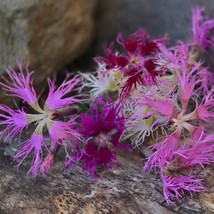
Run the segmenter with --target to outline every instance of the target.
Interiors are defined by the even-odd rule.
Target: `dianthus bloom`
[[[24,142],[21,143],[21,148],[14,157],[15,160],[21,158],[22,158],[18,166],[19,166],[26,157],[33,152],[32,165],[28,173],[32,173],[33,176],[36,176],[40,170],[44,173],[49,170],[53,163],[53,159],[49,158],[46,158],[43,164],[43,156],[45,153],[48,157],[52,155],[59,145],[63,145],[66,141],[71,142],[71,138],[79,138],[80,134],[74,130],[76,123],[74,118],[67,121],[58,121],[57,116],[63,112],[63,108],[68,108],[68,106],[78,102],[80,102],[76,97],[68,95],[80,81],[80,79],[76,77],[72,79],[66,78],[61,85],[57,88],[52,80],[48,80],[49,86],[49,92],[43,108],[40,105],[38,101],[39,99],[33,86],[31,78],[32,73],[26,66],[26,72],[23,71],[21,63],[18,61],[19,72],[9,69],[6,70],[9,78],[4,80],[6,82],[0,84],[7,95],[17,97],[21,99],[31,106],[34,110],[34,114],[28,113],[23,109],[14,110],[1,104],[0,109],[3,113],[0,114],[3,119],[0,123],[0,125],[4,125],[7,127],[0,132],[0,137],[4,137],[4,141],[12,140],[18,134],[20,137],[24,130],[30,125],[35,127],[31,137]],[[49,147],[43,134],[45,128],[47,128],[51,142]]]
[[[214,20],[203,16],[202,11],[203,13],[204,9],[199,7],[197,7],[192,10],[192,45],[197,46],[200,50],[204,52],[208,48],[213,48],[214,46],[214,38],[211,33],[214,28]]]
[[[137,87],[156,83],[156,77],[163,72],[161,68],[157,62],[159,51],[158,44],[163,43],[163,39],[159,39],[150,41],[149,36],[143,29],[141,29],[130,35],[127,41],[126,41],[121,33],[117,36],[117,42],[122,48],[124,52],[114,51],[113,48],[113,44],[108,47],[106,51],[107,57],[97,57],[96,61],[98,65],[97,74],[97,78],[90,74],[83,74],[87,81],[89,82],[84,84],[87,86],[92,87],[92,92],[94,95],[98,95],[108,91],[112,92],[116,92],[120,94],[121,100],[129,96],[133,90],[137,89]]]
[[[85,114],[80,115],[79,131],[84,138],[84,141],[82,147],[78,147],[77,151],[76,158],[73,157],[68,159],[67,166],[75,159],[81,162],[84,168],[94,177],[94,172],[97,166],[104,166],[106,167],[111,166],[116,163],[116,152],[117,148],[123,148],[124,146],[120,141],[120,137],[124,129],[124,116],[120,114],[120,108],[117,106],[113,106],[109,103],[110,99],[107,98],[108,101],[97,98],[90,108],[88,112]]]

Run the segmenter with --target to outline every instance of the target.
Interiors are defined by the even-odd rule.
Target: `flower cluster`
[[[117,91],[115,102],[122,105],[121,109],[125,116],[125,128],[121,137],[122,140],[131,139],[133,147],[136,147],[141,150],[141,144],[151,136],[154,142],[149,147],[151,154],[146,159],[144,170],[153,171],[162,179],[164,186],[164,195],[168,204],[174,203],[176,199],[180,201],[185,192],[199,192],[205,189],[200,178],[193,174],[193,167],[205,167],[205,165],[213,165],[214,161],[214,135],[207,130],[214,118],[214,93],[213,89],[214,79],[214,75],[205,65],[200,57],[202,53],[208,53],[207,50],[213,47],[213,39],[211,31],[214,27],[214,21],[203,17],[201,8],[195,8],[192,12],[192,36],[189,42],[185,43],[180,41],[178,45],[168,48],[164,39],[149,41],[149,37],[146,32],[141,29],[129,37],[127,42],[120,33],[117,38],[117,42],[125,50],[125,54],[118,51],[113,52],[112,44],[107,50],[107,58],[100,57],[95,59],[98,64],[96,77],[91,74],[83,74],[89,85],[85,82],[85,86],[92,87],[91,91],[93,96],[101,96],[105,93],[112,95],[111,91]]]
[[[10,69],[6,70],[9,78],[0,83],[2,88],[8,96],[14,96],[20,98],[30,106],[33,113],[28,109],[24,108],[14,110],[4,105],[0,105],[2,119],[0,125],[7,127],[0,132],[0,137],[9,142],[18,135],[20,140],[22,134],[29,126],[34,128],[31,137],[20,144],[21,148],[14,156],[14,160],[21,159],[18,167],[27,156],[33,153],[32,165],[28,173],[32,173],[35,177],[39,172],[46,173],[52,166],[58,147],[63,146],[66,156],[65,167],[71,167],[74,162],[78,162],[92,177],[96,177],[95,172],[98,166],[109,167],[116,164],[117,150],[130,148],[122,142],[130,139],[133,147],[143,151],[142,142],[150,141],[149,152],[145,158],[144,169],[159,176],[163,183],[163,194],[168,205],[181,201],[186,192],[192,193],[206,190],[200,176],[194,173],[193,167],[198,167],[203,169],[208,165],[214,165],[214,137],[213,130],[209,130],[214,119],[214,75],[202,60],[202,54],[208,54],[208,49],[213,48],[214,42],[211,32],[214,28],[214,21],[202,15],[203,9],[195,8],[192,12],[192,36],[187,43],[180,41],[175,47],[168,47],[165,37],[150,41],[149,35],[142,29],[130,35],[127,40],[120,33],[117,38],[118,51],[112,43],[106,50],[106,57],[96,57],[97,68],[96,75],[84,73],[71,79],[69,75],[58,88],[52,80],[48,79],[49,92],[43,106],[33,86],[31,78],[32,72],[22,70],[22,66],[18,62],[19,72]],[[90,87],[90,98],[83,100],[90,105],[85,113],[76,114],[74,104],[81,106],[83,101],[76,95],[72,96],[68,93],[77,89],[81,92]],[[44,136],[46,128],[49,139]],[[81,80],[82,84],[77,87]]]
[[[159,65],[157,56],[159,52],[158,44],[163,44],[164,40],[162,39],[158,39],[150,42],[149,36],[142,28],[136,32],[130,35],[127,41],[124,38],[122,34],[119,34],[117,38],[117,43],[125,50],[121,53],[117,51],[113,52],[113,43],[108,47],[106,51],[107,57],[98,57],[94,60],[98,63],[97,78],[91,74],[82,74],[88,82],[84,85],[92,87],[91,93],[95,96],[97,96],[106,92],[117,92],[122,100],[130,96],[134,90],[140,87],[145,86],[156,83],[156,76],[160,75],[163,71]]]

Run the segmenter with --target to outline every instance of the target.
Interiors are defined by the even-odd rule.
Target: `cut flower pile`
[[[106,57],[97,57],[95,60],[98,66],[95,74],[91,73],[83,73],[75,77],[68,76],[57,89],[54,81],[48,80],[49,90],[47,98],[43,103],[34,88],[31,77],[32,73],[26,68],[24,72],[22,66],[18,61],[19,73],[11,69],[7,69],[8,78],[0,83],[2,88],[8,96],[18,97],[28,104],[29,108],[22,108],[14,110],[4,105],[0,105],[1,117],[0,125],[5,128],[0,132],[0,137],[7,142],[18,136],[19,140],[29,127],[33,127],[33,134],[24,142],[19,141],[19,149],[13,160],[19,160],[18,166],[32,153],[32,164],[28,172],[34,176],[49,171],[53,164],[55,156],[60,146],[65,149],[65,168],[72,167],[73,163],[79,163],[92,177],[96,177],[95,171],[98,166],[110,167],[117,164],[116,158],[118,149],[132,150],[131,149],[143,150],[141,144],[149,139],[153,142],[149,147],[150,151],[144,166],[145,171],[153,172],[163,181],[163,193],[166,200],[169,205],[181,200],[186,192],[192,193],[206,190],[201,179],[193,172],[194,167],[199,167],[203,169],[208,165],[213,166],[214,162],[214,133],[206,128],[214,126],[214,73],[209,70],[202,60],[203,55],[210,55],[209,51],[214,48],[214,38],[211,33],[214,28],[214,20],[203,17],[203,9],[195,8],[192,12],[192,32],[189,42],[179,41],[177,46],[168,47],[168,42],[166,38],[151,40],[148,34],[142,29],[130,35],[127,40],[120,33],[117,38],[117,46],[112,43],[106,50]],[[87,103],[88,111],[80,113],[76,110]],[[87,99],[86,90],[90,90],[90,95]],[[70,95],[76,91],[81,95]],[[127,145],[127,141],[131,141],[131,145]]]

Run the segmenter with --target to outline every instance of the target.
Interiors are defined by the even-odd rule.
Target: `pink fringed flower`
[[[0,114],[0,117],[4,118],[2,119],[4,120],[0,121],[0,125],[2,125],[6,126],[5,129],[0,132],[0,135],[1,139],[4,135],[4,141],[7,141],[13,139],[16,135],[20,135],[28,124],[27,117],[26,113],[22,110],[18,109],[19,110],[13,110],[6,106],[2,105],[0,105],[0,110],[4,112],[4,113]]]
[[[40,110],[38,107],[38,98],[32,84],[31,76],[33,73],[34,72],[29,72],[27,65],[26,68],[26,75],[23,71],[23,69],[21,63],[22,62],[17,61],[18,69],[19,67],[19,71],[18,73],[16,72],[12,69],[6,69],[6,71],[9,77],[9,79],[4,78],[5,82],[6,83],[2,83],[1,81],[0,85],[1,85],[3,90],[5,91],[8,96],[13,96],[18,97],[29,104],[31,106],[36,110]]]
[[[64,96],[71,92],[76,85],[80,82],[80,78],[76,77],[75,77],[72,79],[67,79],[70,77],[68,76],[58,88],[56,87],[55,83],[51,80],[50,79],[48,80],[49,90],[48,96],[46,100],[44,109],[47,110],[53,111],[54,110],[66,107],[71,104],[79,102],[79,100],[73,96],[67,97]]]
[[[21,144],[25,145],[18,151],[14,157],[14,161],[15,160],[19,158],[23,158],[22,159],[17,166],[18,168],[20,165],[27,156],[32,152],[33,152],[33,154],[32,165],[27,174],[33,173],[31,174],[35,177],[38,174],[40,166],[42,162],[42,146],[44,146],[45,145],[44,140],[44,138],[41,133],[38,134],[34,133],[31,137],[31,138]]]
[[[211,36],[211,32],[214,28],[214,20],[207,18],[203,17],[202,13],[204,10],[203,8],[197,7],[192,10],[192,30],[193,36],[192,41],[192,45],[196,45],[201,51],[205,51],[207,48],[211,48],[214,47],[214,37]]]
[[[161,177],[163,182],[164,188],[163,190],[165,199],[166,199],[168,205],[174,204],[175,199],[176,200],[180,202],[181,202],[183,197],[185,194],[185,192],[189,192],[192,198],[192,193],[196,192],[200,192],[206,190],[206,189],[201,183],[201,179],[199,179],[193,176],[174,176],[176,177],[170,176],[164,176],[164,175]]]
[[[151,150],[155,152],[148,158],[148,159],[144,168],[144,170],[149,170],[150,172],[152,168],[155,168],[156,172],[157,171],[163,168],[172,160],[173,154],[180,146],[179,144],[180,142],[180,136],[176,133],[174,133],[169,136],[163,141],[157,143],[151,146],[150,147]]]
[[[4,112],[0,115],[4,120],[0,122],[0,125],[8,125],[5,129],[0,132],[0,137],[6,136],[4,141],[10,140],[17,134],[21,135],[23,131],[30,123],[35,126],[35,128],[30,139],[24,142],[24,146],[18,151],[14,158],[16,160],[22,157],[23,158],[18,165],[18,167],[30,153],[33,153],[33,159],[32,166],[27,174],[32,173],[33,177],[38,174],[41,166],[42,172],[46,172],[52,164],[48,164],[46,160],[51,160],[51,158],[46,158],[43,164],[43,147],[47,148],[45,153],[49,156],[56,150],[59,145],[64,145],[64,142],[70,142],[76,138],[80,139],[80,135],[74,128],[76,124],[75,118],[71,118],[68,122],[55,120],[59,117],[66,115],[70,112],[72,115],[72,109],[70,109],[68,105],[78,102],[80,102],[77,97],[69,96],[68,95],[80,81],[80,78],[66,79],[58,88],[54,85],[53,81],[49,80],[49,93],[45,103],[44,109],[41,108],[38,102],[38,97],[33,86],[30,78],[32,73],[27,70],[27,75],[23,72],[21,64],[19,63],[20,72],[16,72],[12,70],[6,70],[10,78],[5,83],[1,83],[3,89],[10,93],[11,96],[16,96],[27,102],[34,110],[35,114],[28,114],[23,109],[13,110],[8,107],[1,105],[0,110]],[[44,140],[43,132],[47,127],[51,142],[50,148],[49,149]]]
[[[58,121],[53,120],[49,120],[47,123],[47,126],[50,137],[52,141],[52,146],[55,146],[55,144],[63,144],[64,141],[70,141],[72,138],[73,137],[80,139],[81,138],[81,134],[77,131],[75,130],[75,126],[77,125],[74,119],[70,119],[68,122]]]
[[[214,95],[213,91],[209,91],[204,97],[201,103],[199,104],[201,105],[196,106],[195,113],[196,118],[202,121],[205,121],[209,123],[213,121],[214,117]]]
[[[214,143],[213,145],[214,139],[214,135],[209,135],[204,133],[204,131],[200,128],[197,128],[192,136],[191,140],[187,140],[184,144],[184,145],[172,153],[172,157],[171,166],[169,163],[169,167],[173,170],[188,168],[195,166],[200,166],[203,168],[207,165],[213,165],[214,163],[214,156],[213,158],[214,152]]]

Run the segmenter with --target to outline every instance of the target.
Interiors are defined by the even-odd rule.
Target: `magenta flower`
[[[194,112],[197,115],[195,115],[197,119],[202,120],[200,121],[205,121],[209,123],[213,121],[214,117],[214,95],[213,91],[209,91],[204,97],[201,103],[199,104],[201,105],[196,106],[196,108]]]
[[[194,89],[197,84],[201,82],[201,80],[198,80],[196,79],[197,75],[193,73],[197,72],[197,71],[201,65],[201,63],[199,63],[194,66],[189,70],[188,70],[187,66],[189,65],[185,63],[184,62],[182,68],[181,66],[182,72],[178,71],[180,70],[176,70],[178,78],[179,78],[179,84],[181,91],[181,92],[182,110],[185,111],[188,105],[188,103],[190,99],[193,95]]]
[[[189,192],[191,197],[192,197],[192,193],[196,192],[200,192],[206,190],[206,189],[201,183],[201,179],[199,179],[193,176],[174,176],[176,177],[169,176],[164,176],[164,175],[161,177],[163,182],[164,187],[164,191],[163,189],[165,199],[168,205],[174,204],[175,199],[176,200],[180,202],[185,194],[185,192]]]
[[[0,105],[0,110],[6,113],[0,114],[0,118],[1,116],[3,119],[0,123],[0,125],[2,125],[6,126],[5,129],[0,132],[0,138],[3,138],[4,135],[4,141],[11,141],[16,135],[20,135],[26,127],[28,124],[27,117],[26,113],[22,110],[18,109],[19,110],[13,110],[6,106],[2,105]]]
[[[71,92],[76,85],[80,82],[80,78],[76,77],[73,77],[75,78],[69,80],[69,75],[58,88],[55,85],[53,81],[49,79],[48,81],[49,87],[49,92],[48,96],[46,100],[44,109],[47,110],[51,110],[51,111],[65,107],[74,103],[80,102],[79,101],[79,100],[73,96],[67,97],[64,96]]]
[[[107,58],[101,57],[97,57],[96,61],[98,65],[102,64],[106,65],[106,70],[105,72],[98,70],[98,77],[100,72],[104,75],[112,72],[116,74],[120,72],[121,77],[120,82],[116,81],[113,81],[114,84],[119,85],[121,98],[124,98],[130,95],[130,92],[140,86],[151,84],[154,84],[157,76],[162,73],[161,67],[159,65],[157,61],[159,52],[158,44],[163,43],[163,39],[149,41],[149,36],[142,28],[136,32],[130,35],[127,41],[123,38],[121,32],[117,38],[117,42],[124,49],[124,53],[116,52],[113,51],[113,45],[110,45],[106,52],[107,54]],[[103,68],[103,66],[99,66],[99,68]]]
[[[98,99],[92,105],[88,113],[80,115],[81,120],[79,124],[79,131],[84,137],[84,141],[83,148],[78,148],[79,152],[76,156],[76,159],[82,162],[83,167],[90,173],[90,175],[94,177],[94,172],[96,167],[100,165],[105,166],[110,166],[115,163],[116,157],[116,149],[124,146],[120,142],[120,137],[124,129],[124,117],[120,116],[118,107],[115,107],[108,104],[109,103],[102,100]],[[66,165],[67,167],[73,159],[69,159]]]
[[[145,170],[151,171],[153,167],[157,171],[164,168],[167,164],[169,164],[172,159],[174,152],[177,151],[180,146],[180,136],[176,133],[174,133],[169,136],[163,141],[157,143],[151,146],[150,147],[151,150],[155,152],[148,158],[148,159],[144,167],[144,171]]]
[[[72,138],[74,136],[79,139],[81,138],[81,134],[77,131],[76,132],[75,127],[77,124],[74,119],[71,119],[67,122],[53,120],[49,120],[47,123],[47,126],[50,137],[52,141],[52,146],[55,146],[55,144],[63,144],[64,141],[70,141]]]
[[[203,168],[207,165],[213,165],[214,163],[214,156],[213,158],[214,150],[214,143],[213,145],[214,139],[214,135],[209,135],[204,133],[204,131],[200,128],[198,128],[193,135],[191,140],[187,140],[184,145],[180,147],[177,151],[174,152],[171,166],[168,167],[174,170],[182,169],[186,168],[190,168],[197,165],[202,167]],[[196,137],[196,135],[200,135]]]
[[[38,98],[37,96],[34,88],[33,87],[31,79],[31,74],[32,76],[33,72],[29,72],[27,65],[26,68],[26,77],[25,74],[22,68],[21,62],[17,61],[17,64],[19,68],[19,72],[18,73],[16,72],[12,69],[6,69],[6,71],[9,77],[9,79],[4,78],[5,83],[2,83],[1,81],[0,86],[1,84],[2,88],[6,93],[9,96],[19,97],[21,99],[26,102],[35,109],[38,110],[39,110],[37,106],[38,105],[37,100],[38,102]]]
[[[168,121],[174,117],[176,116],[176,112],[174,102],[174,100],[169,98],[165,98],[164,100],[154,99],[147,97],[145,97],[142,102],[143,105],[149,107],[150,109],[149,111],[145,113],[145,117],[152,116],[154,114],[159,114],[163,117],[159,117],[162,119],[158,119],[163,121],[164,119]]]
[[[18,168],[20,165],[27,156],[32,152],[33,152],[33,154],[32,165],[27,174],[33,173],[31,174],[35,177],[36,177],[39,171],[40,166],[42,162],[42,146],[45,146],[44,139],[41,133],[38,134],[34,133],[31,137],[31,138],[21,144],[25,145],[17,152],[18,153],[14,156],[14,160],[18,159],[19,158],[23,158],[17,166]]]
[[[0,136],[1,138],[5,137],[5,141],[10,140],[18,134],[20,136],[30,123],[35,126],[34,130],[31,137],[23,143],[24,145],[17,153],[14,158],[16,160],[22,157],[21,161],[18,165],[18,167],[30,153],[33,153],[33,157],[32,166],[29,171],[35,178],[41,169],[44,174],[51,166],[50,158],[54,150],[60,145],[67,146],[67,145],[72,145],[71,142],[76,138],[80,139],[80,134],[73,128],[76,126],[75,117],[72,118],[68,121],[58,121],[59,117],[66,116],[70,112],[72,115],[72,109],[68,106],[80,101],[75,96],[69,96],[69,94],[79,82],[81,78],[76,78],[70,79],[66,78],[58,89],[50,79],[49,82],[49,93],[45,103],[44,109],[41,108],[38,102],[38,98],[30,78],[32,73],[27,70],[27,75],[24,74],[21,64],[19,63],[20,72],[16,73],[12,70],[7,70],[10,80],[4,80],[7,82],[1,84],[6,92],[10,92],[10,94],[18,97],[27,102],[34,110],[35,114],[28,114],[23,109],[13,110],[8,107],[1,105],[0,110],[4,112],[0,115],[4,120],[0,122],[0,125],[6,125],[7,127],[0,132]],[[47,128],[51,142],[49,149],[44,140],[43,133],[45,128]],[[47,158],[43,161],[43,146],[46,150]]]
[[[211,35],[211,32],[214,28],[214,20],[207,18],[203,17],[202,13],[204,10],[203,8],[197,7],[192,10],[192,32],[193,36],[192,41],[192,45],[196,45],[200,50],[204,52],[207,48],[211,48],[214,47],[214,39]]]

